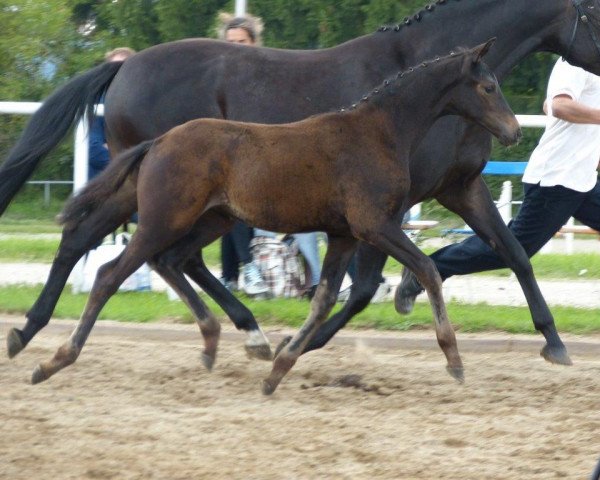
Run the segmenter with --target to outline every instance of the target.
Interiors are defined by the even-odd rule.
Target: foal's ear
[[[479,62],[483,56],[485,56],[491,47],[495,42],[497,37],[493,37],[486,42],[473,48],[472,51],[474,55],[474,62]]]

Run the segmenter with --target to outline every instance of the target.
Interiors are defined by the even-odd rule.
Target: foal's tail
[[[136,171],[142,161],[154,143],[151,139],[125,151],[113,159],[105,170],[91,181],[77,194],[68,201],[58,218],[59,222],[69,228],[73,228],[81,222],[118,190],[132,173]]]
[[[123,62],[106,62],[76,77],[57,90],[45,100],[43,104],[30,120],[18,141],[0,167],[0,215],[5,211],[13,197],[33,172],[38,163],[65,137],[71,127],[79,121],[87,111],[90,120],[93,108],[106,90],[121,67]]]

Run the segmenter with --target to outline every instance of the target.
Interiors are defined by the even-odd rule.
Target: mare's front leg
[[[345,272],[356,246],[356,240],[349,237],[334,237],[330,236],[326,255],[324,261],[321,278],[314,296],[311,302],[311,310],[307,319],[300,330],[283,349],[279,352],[274,361],[272,370],[268,378],[263,381],[262,390],[265,395],[273,393],[282,379],[293,366],[316,331],[325,319],[335,304],[339,290],[341,286]]]
[[[434,316],[437,341],[447,359],[447,370],[449,374],[460,382],[464,382],[464,372],[462,362],[459,354],[454,331],[448,317],[442,293],[442,281],[433,261],[417,248],[402,230],[400,221],[390,220],[382,224],[380,228],[365,234],[364,239],[409,268],[417,275],[419,281],[428,293]]]
[[[565,347],[557,331],[552,315],[536,281],[530,261],[524,249],[503,221],[481,176],[479,176],[467,186],[463,185],[446,193],[438,199],[445,207],[459,214],[471,227],[498,255],[502,260],[515,274],[521,286],[529,306],[535,328],[543,334],[547,343],[542,349],[540,354],[548,361],[552,363],[567,365],[572,364]]]
[[[110,198],[73,229],[64,228],[58,251],[55,257],[47,280],[41,292],[33,306],[26,314],[27,320],[23,331],[15,328],[10,330],[7,336],[7,351],[10,358],[18,354],[49,321],[70,274],[77,262],[81,257],[121,224],[135,211],[135,191],[131,192],[124,188]]]

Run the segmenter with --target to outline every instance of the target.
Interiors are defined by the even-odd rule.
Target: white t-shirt
[[[600,125],[570,123],[552,116],[552,99],[558,95],[566,94],[574,100],[592,108],[600,109],[600,77],[559,59],[553,69],[548,84],[546,100],[548,111],[545,131],[538,145],[531,156],[522,179],[526,183],[554,186],[560,185],[579,192],[587,192],[593,188],[597,180],[597,168],[600,158]]]

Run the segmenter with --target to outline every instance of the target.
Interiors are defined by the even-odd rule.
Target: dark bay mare
[[[321,278],[306,322],[295,337],[275,358],[271,374],[263,383],[263,393],[271,394],[302,352],[308,341],[333,307],[349,261],[355,250],[356,238],[369,243],[414,270],[429,295],[435,319],[436,336],[448,362],[447,370],[457,379],[463,380],[463,368],[452,326],[448,319],[441,291],[441,279],[432,261],[403,233],[401,222],[407,209],[411,183],[409,163],[410,155],[438,116],[458,113],[490,131],[506,146],[521,139],[519,123],[508,106],[493,74],[481,60],[492,41],[472,49],[429,61],[385,81],[356,106],[333,113],[317,115],[295,123],[270,125],[213,119],[194,120],[176,127],[154,141],[146,141],[126,152],[67,205],[62,217],[68,229],[85,220],[126,183],[137,183],[138,228],[122,254],[100,268],[80,321],[70,338],[49,362],[42,362],[34,371],[32,383],[41,382],[76,360],[103,306],[126,278],[144,263],[171,246],[190,255],[207,244],[203,231],[231,227],[236,217],[253,226],[280,232],[325,231],[330,236]],[[204,364],[211,369],[217,352],[220,324],[179,270],[167,280],[194,312],[205,342]],[[304,196],[289,196],[289,189],[305,192]]]
[[[170,128],[194,118],[211,117],[267,123],[294,121],[348,104],[390,75],[422,59],[446,52],[450,45],[478,44],[495,35],[499,40],[486,60],[501,80],[521,58],[534,51],[551,51],[565,56],[572,63],[600,75],[600,57],[597,42],[599,0],[440,0],[396,26],[387,27],[333,48],[316,51],[291,51],[241,46],[203,39],[174,42],[150,48],[123,62],[103,64],[76,78],[50,96],[31,121],[0,170],[0,213],[42,159],[66,134],[69,128],[106,88],[106,121],[109,145],[113,154],[163,133]],[[490,136],[484,130],[459,118],[445,117],[436,123],[421,148],[417,149],[410,163],[411,185],[409,204],[433,197],[458,214],[483,238],[492,243],[517,276],[527,298],[535,326],[547,339],[546,359],[568,364],[568,357],[555,328],[553,318],[539,290],[526,255],[502,221],[480,174],[490,151]],[[9,356],[15,356],[48,322],[69,274],[79,258],[100,239],[118,226],[90,216],[88,222],[73,230],[66,230],[44,289],[28,314],[24,330],[12,329],[8,339]],[[249,332],[251,346],[264,347],[264,337],[251,313],[212,277],[198,254],[184,265],[186,273],[217,301],[239,328]],[[376,287],[375,277],[387,257],[369,246],[359,247],[359,272],[351,298],[320,338],[321,344],[352,316],[367,305]],[[110,207],[125,220],[135,208],[135,195],[115,196]]]

